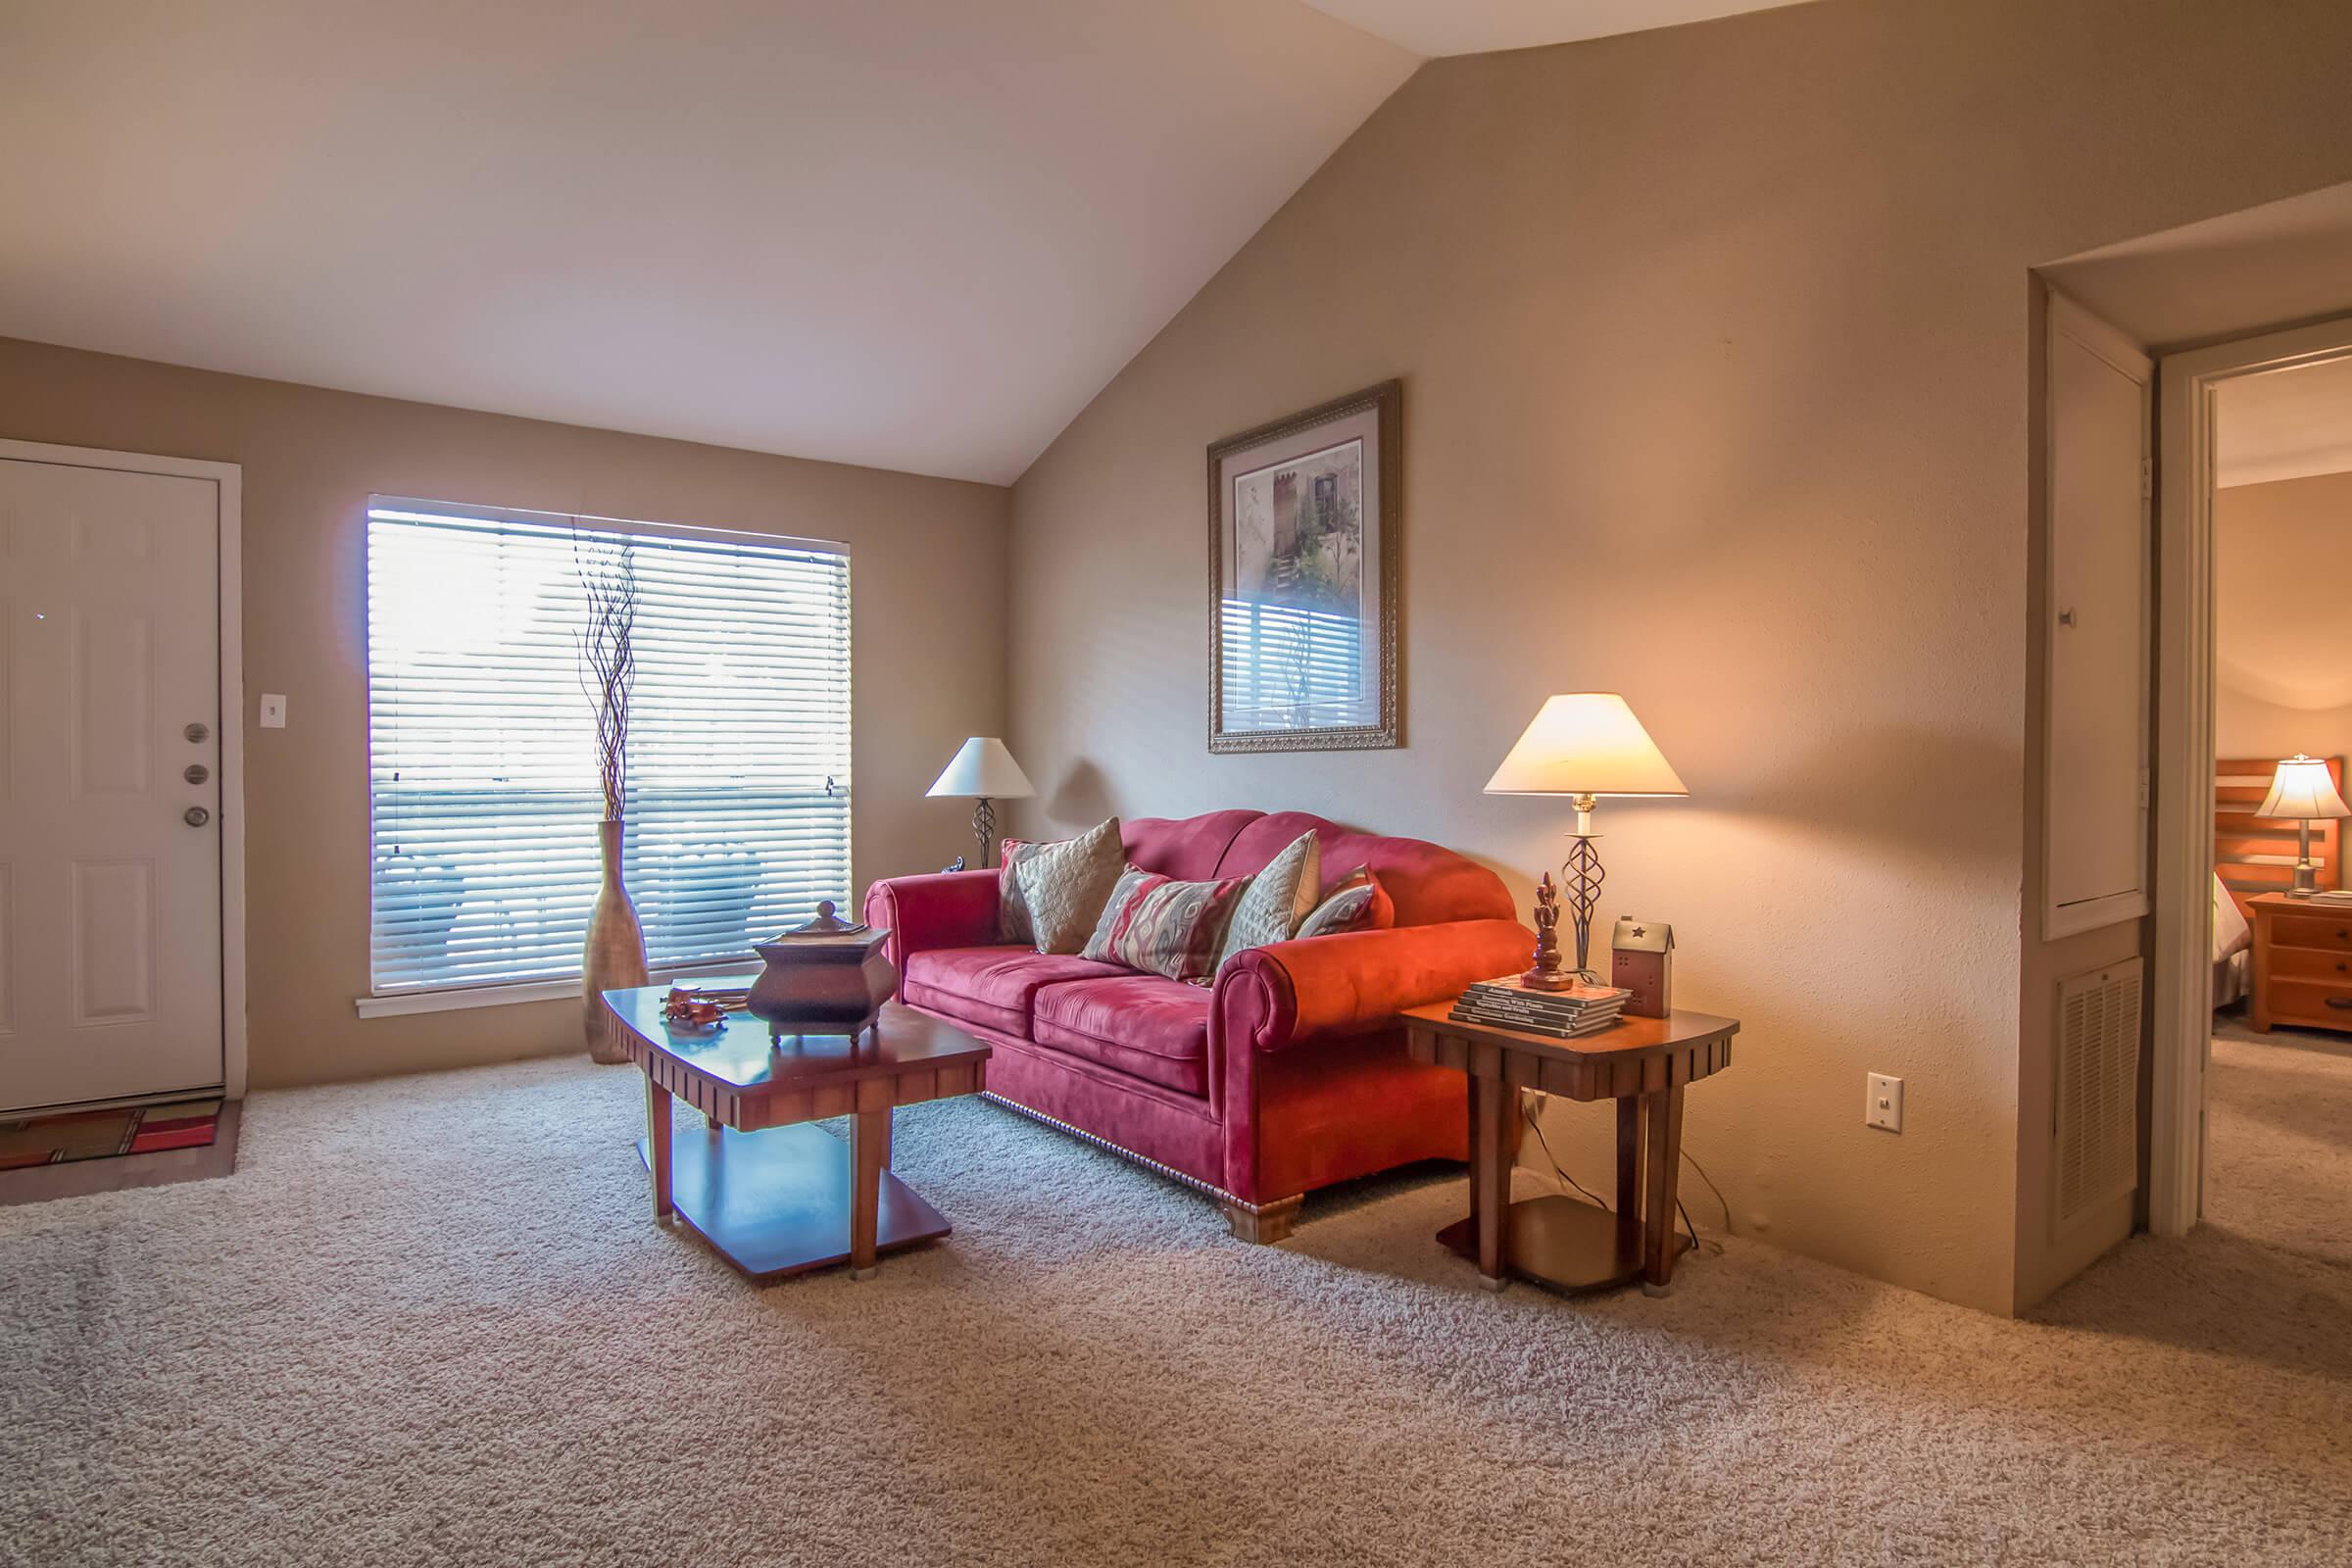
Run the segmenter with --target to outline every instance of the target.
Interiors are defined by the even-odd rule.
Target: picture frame
[[[1210,444],[1207,450],[1209,563],[1208,748],[1211,754],[1379,749],[1401,746],[1399,642],[1402,382],[1393,379]]]

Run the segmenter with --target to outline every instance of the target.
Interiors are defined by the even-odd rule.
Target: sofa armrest
[[[1485,919],[1324,936],[1270,945],[1239,954],[1218,977],[1216,1012],[1226,1056],[1247,1049],[1267,1053],[1315,1036],[1369,1032],[1387,1027],[1396,1011],[1451,998],[1470,983],[1523,970],[1535,944],[1535,933],[1512,919]]]
[[[873,882],[866,895],[863,917],[868,924],[892,931],[886,952],[903,976],[906,955],[927,950],[994,945],[998,939],[1000,872],[984,870],[917,875]]]

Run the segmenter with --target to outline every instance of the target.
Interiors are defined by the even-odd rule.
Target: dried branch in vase
[[[578,638],[581,687],[596,710],[598,754],[605,821],[620,821],[625,816],[628,716],[634,677],[633,631],[638,595],[632,544],[581,534],[575,518],[573,532],[575,565],[586,599],[586,619]]]

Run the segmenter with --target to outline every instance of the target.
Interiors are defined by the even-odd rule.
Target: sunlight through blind
[[[602,812],[592,703],[582,690],[576,637],[586,612],[576,552],[631,546],[638,588],[623,866],[654,966],[750,957],[750,944],[808,918],[819,898],[850,907],[850,592],[848,556],[817,548],[711,534],[616,533],[547,519],[378,499],[368,511],[368,640],[373,988],[376,994],[575,978],[600,874],[596,827]]]
[[[1223,648],[1223,720],[1229,730],[1295,729],[1373,722],[1376,716],[1373,689],[1365,671],[1362,630],[1358,617],[1263,601],[1227,598],[1221,602],[1221,633]]]

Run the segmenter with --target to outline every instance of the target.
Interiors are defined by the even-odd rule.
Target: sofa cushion
[[[906,1002],[961,1021],[1025,1039],[1031,1032],[1033,1002],[1040,988],[1060,982],[1118,976],[1127,972],[1116,966],[1070,956],[1042,955],[1025,948],[1003,946],[920,951],[907,956],[904,981]]]
[[[1396,926],[1406,927],[1457,920],[1519,917],[1520,911],[1498,875],[1456,852],[1419,840],[1355,833],[1306,812],[1285,811],[1259,817],[1238,832],[1214,874],[1225,877],[1254,874],[1304,831],[1318,833],[1324,866],[1368,865],[1393,901]]]
[[[1128,863],[1180,880],[1210,880],[1220,876],[1219,865],[1238,833],[1265,814],[1253,809],[1228,808],[1187,818],[1139,818],[1123,822],[1122,835]]]
[[[1156,976],[1127,973],[1107,978],[1082,979],[1049,985],[1036,995],[1031,1038],[1037,1045],[1078,1056],[1184,1093],[1206,1096],[1207,1038],[1212,992],[1207,988]]]

